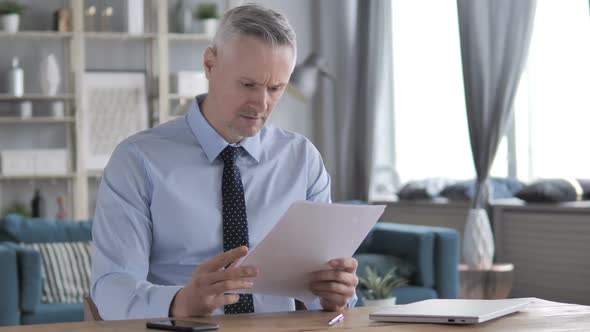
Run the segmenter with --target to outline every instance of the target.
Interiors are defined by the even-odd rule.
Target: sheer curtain
[[[396,168],[402,183],[411,180],[432,177],[445,177],[459,179],[475,178],[466,117],[456,2],[451,0],[417,0],[407,1],[393,0],[392,4],[393,72],[394,81],[395,137],[395,154]],[[491,174],[495,176],[508,176],[507,147],[506,143],[502,141]]]
[[[527,67],[522,79],[515,103],[515,123],[517,174],[521,180],[533,180],[537,178],[567,177],[576,178],[590,178],[590,153],[588,153],[588,128],[590,124],[590,27],[589,2],[585,0],[544,0],[538,1]]]
[[[391,193],[393,184],[430,177],[445,177],[464,179],[476,177],[471,156],[465,108],[456,4],[455,0],[391,0],[393,58],[394,108],[383,115],[378,114],[375,182],[373,186],[373,197],[385,198],[382,193]],[[587,129],[590,123],[590,33],[589,1],[585,0],[538,0],[527,64],[514,103],[514,130],[509,141],[505,136],[500,144],[491,172],[491,176],[516,176],[524,182],[538,178],[565,177],[590,178],[590,154],[586,152],[588,138]],[[392,175],[399,174],[399,182]]]

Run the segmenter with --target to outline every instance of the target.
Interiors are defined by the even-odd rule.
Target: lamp
[[[287,87],[287,91],[299,99],[306,101],[312,97],[317,89],[318,82],[318,78],[322,76],[326,77],[335,82],[335,77],[326,70],[326,62],[319,54],[311,53],[303,62],[295,67],[290,79],[290,81]]]

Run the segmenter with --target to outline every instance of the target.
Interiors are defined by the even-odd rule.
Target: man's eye
[[[281,87],[272,87],[268,89],[272,92],[277,92],[281,90]]]
[[[253,83],[243,82],[241,83],[243,87],[250,88],[254,88],[255,86],[255,84]]]

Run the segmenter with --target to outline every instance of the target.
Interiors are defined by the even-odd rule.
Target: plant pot
[[[219,22],[219,19],[216,19],[213,18],[209,19],[205,19],[200,21],[201,29],[202,33],[203,33],[209,36],[214,36],[217,30]]]
[[[5,31],[11,33],[16,33],[19,29],[20,16],[17,14],[9,14],[7,15],[1,15],[0,18],[0,27],[2,31]]]
[[[365,306],[391,306],[396,305],[396,297],[392,297],[392,298],[385,299],[373,300],[363,299],[363,302]]]

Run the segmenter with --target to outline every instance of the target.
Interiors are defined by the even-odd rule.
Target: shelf
[[[85,172],[88,179],[100,179],[103,175],[103,171],[101,170],[89,170]]]
[[[45,31],[21,31],[14,33],[10,33],[1,31],[0,34],[0,38],[17,39],[62,39],[71,38],[74,34],[71,32],[67,32]]]
[[[169,40],[174,41],[212,41],[212,36],[206,34],[198,33],[169,33],[168,36]]]
[[[0,94],[0,101],[45,101],[69,100],[74,100],[74,94],[63,94],[52,96],[41,94],[26,94],[22,96],[16,96],[8,94]]]
[[[175,94],[170,94],[169,97],[170,100],[182,100],[193,99],[196,97],[194,96],[187,96]]]
[[[4,175],[0,174],[0,180],[43,180],[66,179],[72,179],[76,176],[75,175],[74,173],[66,173],[68,174],[54,175]]]
[[[84,36],[89,39],[106,40],[118,40],[122,41],[129,40],[143,40],[154,39],[157,37],[157,33],[131,34],[121,32],[84,32]]]
[[[34,117],[30,118],[10,117],[0,117],[0,124],[23,124],[28,123],[32,124],[43,123],[74,123],[75,121],[74,117],[64,117],[60,118],[48,117]]]

